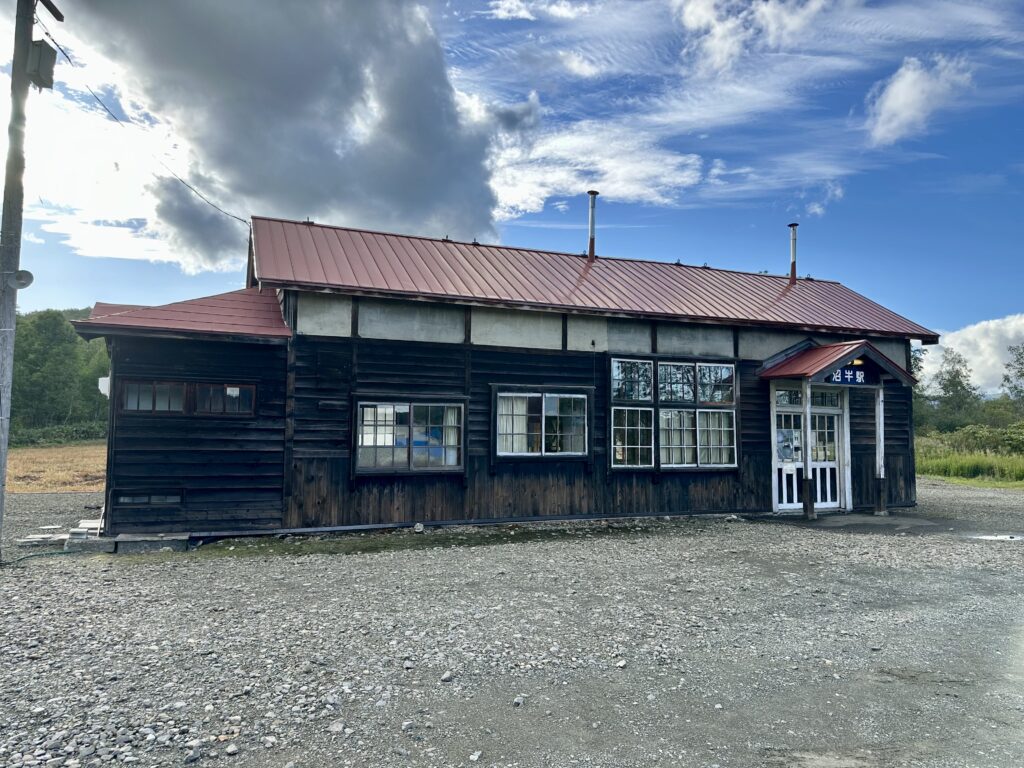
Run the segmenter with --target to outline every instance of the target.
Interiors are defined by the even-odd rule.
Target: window
[[[611,464],[613,468],[648,468],[656,466],[666,468],[737,467],[735,366],[731,364],[674,361],[612,360],[611,376],[612,415],[611,434]],[[655,407],[646,408],[633,405],[638,400],[654,400],[656,395]],[[656,382],[649,381],[656,364]]]
[[[671,363],[659,363],[658,370],[659,402],[694,402],[696,398],[695,385],[695,370],[693,364]]]
[[[653,361],[648,361],[612,359],[612,398],[617,400],[640,401],[651,401],[653,389]]]
[[[732,404],[734,400],[734,369],[733,365],[709,364],[698,364],[698,395],[700,404]]]
[[[833,408],[839,408],[841,407],[839,390],[833,389],[823,389],[813,388],[811,394],[811,401],[812,407]]]
[[[497,455],[517,456],[566,455],[585,455],[587,451],[587,396],[582,395],[553,393],[549,394],[531,393],[527,394],[509,393],[498,393],[497,398]]]
[[[149,494],[136,492],[117,496],[116,503],[120,505],[178,505],[182,502],[182,497],[180,493],[157,493]]]
[[[783,388],[776,389],[776,406],[802,406],[803,402],[802,393],[801,389]]]
[[[735,416],[733,411],[723,410],[719,411],[699,410],[697,414],[699,451],[698,456],[700,466],[732,466],[736,464],[735,438]]]
[[[201,414],[253,415],[254,410],[254,399],[255,386],[249,385],[215,384],[201,383],[196,385],[196,395],[195,412]]]
[[[184,398],[185,384],[180,382],[125,381],[123,387],[122,410],[130,412],[165,413],[184,413]]]
[[[460,467],[462,463],[461,458],[462,434],[462,408],[458,405],[421,405],[413,404],[412,409],[412,465],[414,469]]]
[[[612,424],[612,465],[622,467],[651,467],[654,463],[654,431],[653,426],[654,410],[650,408],[635,408],[615,407],[611,410],[613,415]]]
[[[357,446],[357,468],[364,471],[422,471],[459,469],[462,465],[462,406],[457,404],[360,403],[358,407]]]
[[[697,434],[695,414],[693,410],[661,409],[659,413],[660,421],[660,462],[662,466],[695,466],[697,462]]]

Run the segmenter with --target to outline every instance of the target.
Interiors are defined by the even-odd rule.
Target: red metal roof
[[[103,302],[97,302],[92,309],[88,319],[92,320],[109,315],[118,314],[130,310],[142,308],[142,305],[115,304]]]
[[[97,304],[88,320],[73,321],[74,328],[84,335],[96,336],[134,332],[163,334],[174,333],[229,335],[262,338],[284,339],[291,336],[291,331],[284,322],[278,300],[274,291],[250,288],[217,295],[153,307],[139,307],[110,312],[110,307],[124,307],[124,305]]]
[[[801,279],[789,287],[788,277],[749,273],[644,260],[600,257],[591,263],[582,255],[392,234],[253,216],[253,263],[255,278],[261,285],[324,288],[346,292],[551,308],[610,314],[786,326],[907,337],[937,342],[939,335],[832,281]]]
[[[880,368],[910,385],[916,381],[903,367],[887,357],[865,339],[807,348],[760,372],[760,377],[766,379],[789,378],[813,378],[829,373],[859,357],[865,357],[875,362]]]

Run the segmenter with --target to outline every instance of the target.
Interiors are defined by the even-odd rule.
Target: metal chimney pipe
[[[591,190],[586,193],[590,196],[589,205],[589,231],[588,254],[588,262],[592,262],[596,259],[595,252],[595,233],[596,223],[595,219],[596,207],[596,199],[599,193],[597,190]]]
[[[791,229],[790,247],[791,253],[789,284],[791,286],[796,284],[797,276],[796,258],[797,238],[797,231],[798,223],[791,223],[787,226]]]

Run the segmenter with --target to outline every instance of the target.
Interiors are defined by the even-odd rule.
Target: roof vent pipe
[[[596,259],[595,252],[595,223],[596,201],[599,192],[595,190],[591,190],[587,193],[589,196],[589,231],[588,254],[588,262],[592,262]]]
[[[797,276],[796,258],[797,238],[797,231],[798,223],[791,223],[787,226],[791,229],[790,248],[790,254],[791,258],[790,263],[789,285],[792,286],[796,284]]]

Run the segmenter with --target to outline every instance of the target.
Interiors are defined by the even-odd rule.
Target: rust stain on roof
[[[253,216],[254,275],[261,285],[331,289],[337,291],[602,313],[732,323],[767,324],[937,340],[939,335],[832,281],[801,279],[791,287],[786,276],[766,275],[633,259],[602,257],[588,265],[587,256],[385,233]]]
[[[75,329],[84,334],[98,335],[121,332],[177,332],[193,334],[220,334],[261,338],[285,339],[291,336],[291,331],[284,322],[275,292],[249,288],[217,295],[152,307],[135,307],[98,303],[87,320],[72,321]]]

